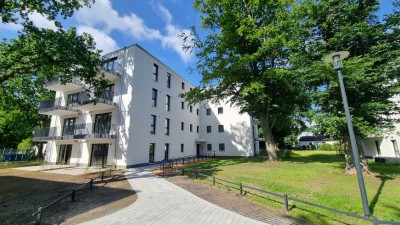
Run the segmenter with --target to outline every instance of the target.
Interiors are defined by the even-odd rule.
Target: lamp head
[[[347,51],[340,51],[338,52],[334,52],[324,57],[323,60],[328,63],[331,63],[332,61],[335,70],[339,70],[343,68],[343,64],[342,61],[343,59],[348,57],[349,56],[349,52]]]

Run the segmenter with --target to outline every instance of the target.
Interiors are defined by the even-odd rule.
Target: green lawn
[[[363,215],[363,211],[356,177],[343,173],[344,163],[344,157],[331,151],[293,151],[291,158],[278,162],[271,163],[259,158],[217,159],[188,167],[189,169],[208,168],[203,173],[225,179],[260,188],[266,190],[283,194],[285,193],[293,197],[361,215]],[[381,176],[370,175],[364,176],[370,207],[372,214],[381,220],[392,221],[400,221],[400,165],[377,164],[370,162],[370,169]],[[371,224],[325,210],[295,202],[289,202],[291,209],[289,215],[303,220],[310,221],[316,224],[338,224],[333,220],[358,224]],[[245,194],[246,198],[264,204],[270,208],[280,210],[284,207],[281,198],[277,198],[251,191],[259,196],[251,194]],[[234,186],[230,187],[219,185],[220,188],[225,188],[238,192]],[[211,182],[203,180],[202,182]]]
[[[38,160],[21,161],[17,161],[11,162],[7,161],[3,162],[0,162],[0,169],[10,168],[21,167],[30,166],[34,166],[43,165],[44,163],[43,159],[36,159]]]

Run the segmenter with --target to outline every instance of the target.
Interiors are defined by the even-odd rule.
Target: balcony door
[[[90,161],[90,166],[100,167],[104,167],[107,165],[108,149],[109,144],[93,144],[92,147],[92,149]]]
[[[93,133],[96,134],[108,134],[110,133],[111,125],[111,121],[112,113],[104,113],[102,114],[98,114],[95,116],[94,131]]]
[[[65,120],[64,118],[64,123],[63,127],[62,136],[70,135],[74,135],[74,129],[76,122],[76,118],[66,118]]]
[[[57,160],[57,164],[69,164],[70,162],[71,155],[72,151],[72,145],[60,145],[59,153],[58,156]]]

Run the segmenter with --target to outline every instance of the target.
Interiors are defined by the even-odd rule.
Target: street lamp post
[[[363,177],[360,165],[360,160],[358,151],[355,137],[352,123],[348,106],[347,98],[343,81],[342,74],[342,67],[343,69],[342,59],[346,58],[350,55],[348,51],[342,51],[338,52],[334,52],[324,57],[325,62],[333,63],[334,69],[337,71],[339,82],[344,107],[345,111],[349,133],[352,151],[356,170],[361,197],[365,217],[366,216],[370,216],[370,210],[368,205],[368,201],[366,191]]]

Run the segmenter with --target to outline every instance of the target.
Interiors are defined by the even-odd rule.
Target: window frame
[[[150,130],[150,134],[154,134],[155,136],[156,132],[156,124],[157,116],[155,115],[151,115],[152,121],[151,119]]]

